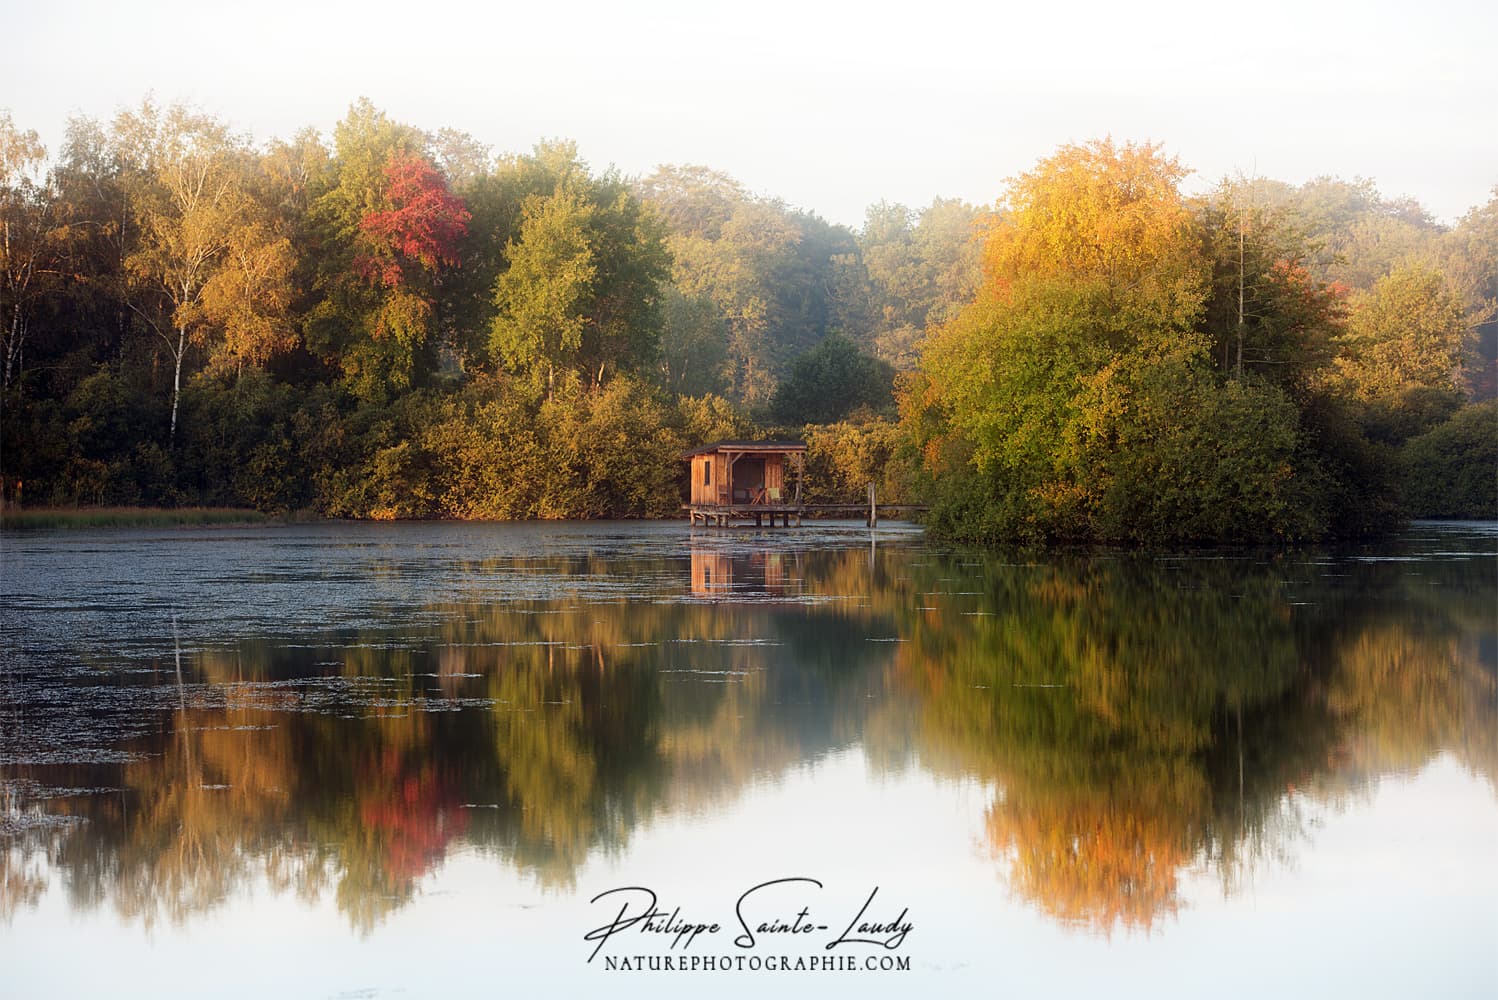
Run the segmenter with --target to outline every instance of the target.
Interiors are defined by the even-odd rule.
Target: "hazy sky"
[[[327,132],[361,94],[398,119],[428,130],[454,126],[503,151],[524,151],[542,136],[574,138],[589,163],[642,174],[660,163],[700,163],[728,172],[751,188],[856,227],[867,205],[882,198],[918,206],[941,194],[989,204],[1009,177],[1065,143],[1100,137],[1159,141],[1196,171],[1193,190],[1235,171],[1299,182],[1319,174],[1372,177],[1386,195],[1412,194],[1446,222],[1487,199],[1498,178],[1498,73],[1491,59],[1498,32],[1498,2],[1336,2],[1011,3],[916,0],[902,4],[683,0],[505,4],[171,0],[164,2],[0,2],[6,57],[0,61],[0,105],[55,149],[70,114],[104,117],[152,92],[162,101],[188,100],[265,140],[311,126]]]

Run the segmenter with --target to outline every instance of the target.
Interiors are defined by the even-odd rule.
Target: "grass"
[[[0,527],[6,530],[113,527],[151,527],[251,523],[262,523],[273,519],[268,515],[249,509],[193,507],[174,508],[110,507],[79,508],[49,508],[7,509],[0,512]]]

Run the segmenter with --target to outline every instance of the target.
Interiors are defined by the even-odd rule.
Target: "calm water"
[[[910,528],[827,525],[797,531],[713,533],[673,524],[349,526],[6,534],[0,556],[0,997],[631,995],[948,996],[1495,996],[1498,986],[1498,524],[1423,524],[1378,549],[1276,556],[1021,558],[935,550]],[[650,971],[663,957],[756,961],[761,967]],[[662,916],[586,941],[585,934],[644,911],[648,887]],[[720,928],[676,937],[681,922]]]

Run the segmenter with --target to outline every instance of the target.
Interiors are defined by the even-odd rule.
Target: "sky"
[[[1235,172],[1299,183],[1319,175],[1372,178],[1386,196],[1412,195],[1447,224],[1489,199],[1498,179],[1498,75],[1491,62],[1498,4],[1465,0],[1227,3],[909,0],[900,4],[769,0],[729,4],[698,0],[458,3],[169,0],[158,2],[0,0],[7,55],[0,63],[0,107],[56,150],[70,115],[106,118],[145,97],[193,103],[262,141],[311,126],[327,134],[356,98],[365,95],[392,117],[426,130],[455,127],[503,152],[524,152],[545,137],[573,138],[591,166],[644,175],[661,163],[700,164],[732,174],[750,189],[857,228],[867,206],[884,199],[921,207],[939,195],[992,204],[1010,178],[1066,144],[1100,138],[1156,142],[1196,172],[1186,187],[1196,192]]]

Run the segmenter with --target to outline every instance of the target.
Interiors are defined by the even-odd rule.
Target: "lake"
[[[942,549],[907,525],[833,522],[798,529],[708,531],[676,523],[312,525],[7,533],[0,546],[0,996],[432,997],[490,995],[961,996],[1495,996],[1498,978],[1498,524],[1424,522],[1377,546],[1284,553],[1024,554]]]

